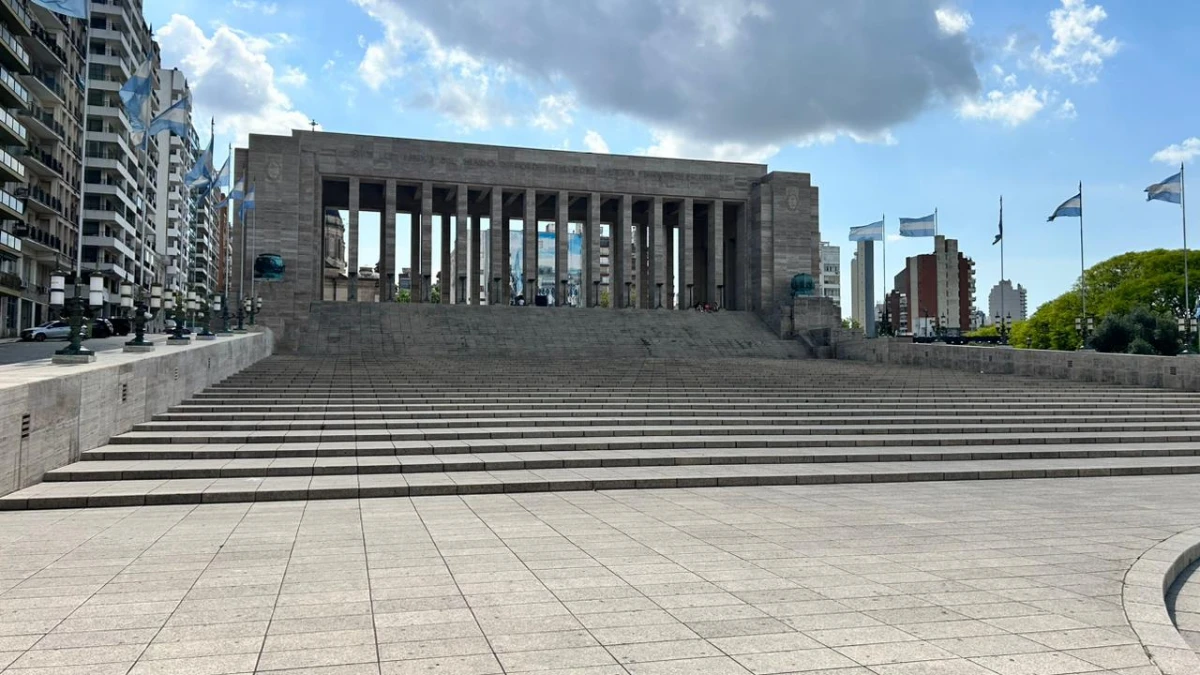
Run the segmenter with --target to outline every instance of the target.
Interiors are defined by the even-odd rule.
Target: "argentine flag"
[[[119,96],[124,106],[132,130],[131,139],[135,145],[142,146],[146,141],[148,129],[152,117],[151,106],[153,79],[151,69],[153,64],[148,60],[140,65],[133,75],[120,89]]]
[[[213,179],[213,153],[212,140],[210,140],[210,144],[203,154],[197,161],[184,177],[184,184],[190,190],[196,189],[205,190],[209,187]]]
[[[931,237],[936,235],[936,214],[932,214],[919,218],[899,218],[900,225],[899,234],[904,237]]]
[[[1081,217],[1082,211],[1082,201],[1081,192],[1061,204],[1048,219],[1048,222],[1052,222],[1059,217]]]
[[[255,198],[255,188],[252,186],[241,203],[240,214],[244,220],[245,211],[256,209]]]
[[[223,188],[228,186],[230,177],[230,159],[228,156],[221,169],[217,173],[210,187]]]
[[[1178,204],[1182,202],[1183,185],[1182,178],[1182,171],[1166,179],[1159,183],[1151,185],[1145,189],[1147,196],[1147,201],[1154,200],[1160,200]]]
[[[182,138],[187,138],[190,128],[191,98],[189,93],[163,111],[150,122],[148,130],[149,135],[155,136],[163,130]]]
[[[867,225],[856,227],[850,227],[849,241],[882,241],[884,237],[884,221],[882,220]]]
[[[34,4],[39,5],[53,12],[76,18],[84,19],[88,18],[88,14],[87,5],[90,0],[31,0]]]
[[[245,179],[242,178],[237,181],[229,195],[229,199],[240,200],[244,199],[245,187]]]

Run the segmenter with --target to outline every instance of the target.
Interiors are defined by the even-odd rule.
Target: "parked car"
[[[109,321],[112,326],[113,330],[116,335],[123,336],[129,335],[132,331],[132,319],[125,317],[110,317]]]
[[[88,337],[96,339],[110,337],[115,334],[113,326],[108,319],[102,318],[94,318],[91,324]]]
[[[167,319],[165,322],[164,333],[173,333],[175,330],[176,322],[172,319]],[[182,330],[182,332],[185,336],[191,334],[191,331],[189,327],[185,325]]]
[[[49,339],[68,339],[70,331],[70,324],[66,321],[60,320],[45,323],[39,326],[26,329],[22,331],[20,336],[23,341],[35,341],[40,342]]]

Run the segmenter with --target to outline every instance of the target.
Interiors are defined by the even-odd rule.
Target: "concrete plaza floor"
[[[563,675],[648,675],[816,673],[822,675],[1158,675],[1126,621],[1121,602],[1122,578],[1136,558],[1159,541],[1200,524],[1200,476],[1138,477],[651,490],[155,506],[0,513],[0,671],[6,675],[229,675],[243,673],[350,675],[541,673]]]

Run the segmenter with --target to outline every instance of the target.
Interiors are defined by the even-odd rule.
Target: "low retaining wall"
[[[1200,558],[1200,527],[1170,537],[1144,553],[1130,568],[1124,577],[1122,591],[1122,605],[1128,622],[1152,662],[1163,675],[1195,675],[1200,672],[1200,657],[1185,640],[1172,620],[1166,604],[1166,594],[1182,572]]]
[[[1050,379],[1117,384],[1191,391],[1200,390],[1200,356],[1161,357],[1103,353],[1088,351],[1059,351],[912,343],[911,339],[893,338],[843,340],[836,345],[836,358],[865,361],[891,365],[905,365],[979,373],[1006,374]]]
[[[77,460],[82,452],[106,444],[112,436],[123,433],[190,396],[272,354],[274,339],[270,331],[193,342],[186,346],[159,345],[153,353],[102,352],[93,364],[61,366],[42,361],[0,367],[0,496],[40,482],[44,473]]]

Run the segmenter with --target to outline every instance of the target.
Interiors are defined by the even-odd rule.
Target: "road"
[[[66,340],[49,340],[44,342],[16,342],[0,344],[0,365],[19,363],[50,358],[54,352],[67,345]],[[86,340],[83,345],[97,352],[101,352],[121,349],[126,342],[134,337],[130,334],[129,336],[116,336],[98,339]],[[147,337],[156,341],[164,340],[166,335],[148,335]]]

